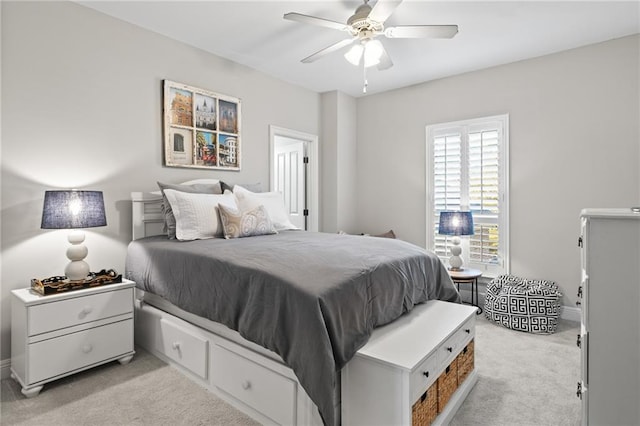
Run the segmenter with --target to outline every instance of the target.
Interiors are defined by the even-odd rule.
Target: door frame
[[[302,132],[273,125],[269,125],[269,139],[270,143],[269,152],[269,180],[270,190],[274,188],[275,170],[274,158],[275,139],[277,136],[290,138],[304,141],[306,144],[306,155],[309,159],[306,185],[307,191],[307,209],[309,210],[308,221],[308,230],[318,232],[319,228],[319,177],[318,154],[319,150],[318,143],[318,136]]]

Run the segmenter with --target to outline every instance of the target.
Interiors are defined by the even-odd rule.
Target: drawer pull
[[[470,331],[470,329],[465,329],[465,332],[468,334],[470,334],[471,329]]]
[[[92,351],[93,347],[91,344],[87,344],[82,347],[82,351],[87,354]]]
[[[84,318],[85,317],[92,312],[92,307],[90,306],[86,306],[81,310],[80,314],[80,318]]]
[[[180,351],[181,349],[181,343],[179,342],[176,342],[172,343],[172,348],[177,351]]]
[[[241,385],[244,390],[247,390],[251,388],[251,382],[247,380],[245,381],[243,381]]]
[[[575,302],[576,306],[581,306],[581,302],[579,301],[577,301]]]
[[[453,348],[452,347],[448,347],[446,348],[448,352],[452,353],[453,352]]]
[[[428,378],[429,376],[429,371],[425,371],[424,370],[423,375]]]

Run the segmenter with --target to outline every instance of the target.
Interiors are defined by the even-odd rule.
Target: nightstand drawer
[[[66,335],[53,339],[46,340],[29,345],[28,366],[28,383],[32,384],[109,359],[133,352],[133,319],[122,321]]]
[[[28,307],[28,335],[32,336],[47,332],[94,321],[126,313],[133,312],[133,289],[127,288],[122,290],[106,292],[36,305]]]
[[[279,424],[295,424],[295,417],[296,383],[289,379],[244,357],[218,345],[213,345],[212,373],[213,383],[218,387],[241,401],[252,407]]]

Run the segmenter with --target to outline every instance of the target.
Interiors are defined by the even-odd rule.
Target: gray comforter
[[[161,237],[149,237],[131,242],[128,249],[125,276],[136,282],[139,288],[160,295],[180,308],[223,324],[239,332],[243,337],[275,352],[292,368],[310,397],[317,405],[326,425],[339,424],[333,409],[333,391],[339,371],[366,342],[374,328],[392,321],[412,309],[414,305],[432,299],[459,301],[459,296],[444,266],[435,255],[409,243],[393,239],[296,231],[285,231],[280,234],[228,240],[216,239],[181,242]]]

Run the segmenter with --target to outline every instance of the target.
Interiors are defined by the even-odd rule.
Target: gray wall
[[[333,91],[321,94],[321,130],[323,143],[322,150],[322,198],[323,202],[321,207],[323,219],[321,229],[326,232],[332,232],[343,231],[353,233],[362,232],[357,230],[356,187],[357,147],[356,118],[357,108],[355,98],[337,91]]]
[[[31,279],[62,275],[66,263],[67,231],[47,231],[39,229],[44,190],[62,188],[104,190],[108,227],[87,230],[88,261],[92,271],[111,267],[123,273],[127,242],[131,239],[130,191],[156,190],[156,179],[172,182],[208,177],[237,182],[260,182],[268,186],[269,124],[313,134],[319,134],[320,94],[288,84],[247,68],[73,3],[63,2],[8,2],[2,1],[2,193],[1,346],[0,359],[9,359],[10,311],[10,290],[28,286]],[[242,99],[242,172],[196,170],[162,167],[162,79],[168,79],[238,97]]]
[[[369,233],[393,227],[398,237],[425,246],[425,186],[426,166],[425,125],[506,113],[510,116],[510,237],[511,272],[527,277],[555,280],[565,293],[564,304],[573,306],[580,277],[579,251],[576,244],[579,233],[579,212],[586,207],[628,207],[640,204],[639,64],[640,36],[636,35],[538,58],[448,78],[358,99],[358,164],[358,218]]]

